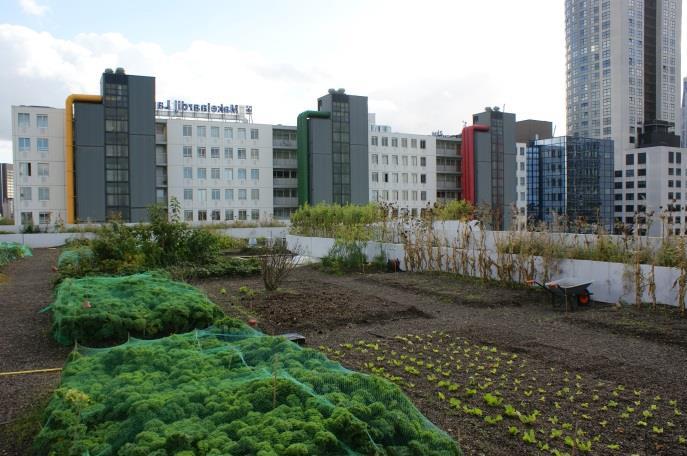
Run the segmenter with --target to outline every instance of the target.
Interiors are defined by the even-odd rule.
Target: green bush
[[[74,343],[102,345],[125,341],[130,336],[146,338],[160,337],[197,328],[205,328],[222,316],[221,311],[200,292],[187,284],[175,282],[159,274],[144,273],[129,276],[109,277],[90,277],[78,279],[66,279],[58,286],[54,302],[45,309],[53,312],[53,335],[60,344],[69,345]]]
[[[258,260],[254,258],[218,257],[211,263],[201,265],[187,264],[172,266],[166,269],[175,279],[201,278],[231,276],[246,276],[255,275],[260,273],[260,265]]]
[[[321,265],[325,271],[337,274],[342,274],[348,272],[361,271],[367,260],[363,250],[363,243],[360,242],[337,239],[326,255],[321,261]]]
[[[32,255],[32,251],[28,246],[21,244],[13,242],[0,242],[0,268],[5,266],[12,261],[23,257]]]
[[[427,421],[395,385],[382,379],[345,370],[316,351],[301,348],[283,338],[263,336],[244,327],[227,334],[202,331],[151,341],[134,341],[111,349],[74,353],[63,371],[62,381],[46,410],[45,423],[33,444],[36,454],[141,456],[146,455],[329,455],[460,455],[460,451],[451,438]]]
[[[437,203],[435,210],[434,208],[437,220],[458,220],[462,221],[469,220],[473,216],[475,209],[473,205],[469,202],[464,200],[453,200],[441,203]]]
[[[361,228],[382,221],[384,217],[384,211],[379,205],[372,203],[365,205],[350,205],[326,204],[322,203],[314,206],[304,205],[291,215],[291,232],[298,235],[311,236],[339,237],[354,227]]]

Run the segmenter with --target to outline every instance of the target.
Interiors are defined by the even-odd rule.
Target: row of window
[[[399,173],[381,173],[381,182],[386,183],[399,183]],[[376,172],[371,172],[371,181],[375,183],[380,182],[380,173]],[[409,183],[409,173],[400,173],[401,183]],[[410,176],[411,181],[414,185],[418,183],[418,173],[411,173]],[[427,180],[426,178],[426,174],[419,174],[419,183],[425,184]]]
[[[35,175],[42,177],[49,177],[49,164],[41,162],[36,163],[36,167],[34,168],[31,162],[19,162],[19,177],[31,177],[34,173],[35,169]]]
[[[26,226],[34,224],[33,212],[21,212],[21,224]],[[47,225],[51,223],[51,212],[39,212],[39,224],[43,225]]]
[[[195,221],[221,221],[222,210],[211,210],[209,214],[210,219],[208,219],[208,210],[199,210],[195,213],[197,214]],[[251,220],[259,220],[260,213],[259,209],[252,209],[249,214],[247,210],[237,210],[238,220],[247,220],[250,213],[250,221]],[[231,221],[235,220],[233,209],[224,209],[224,221]],[[188,222],[194,222],[194,210],[184,210],[184,220]]]
[[[411,201],[418,201],[418,194],[421,202],[427,200],[427,191],[420,191],[412,190],[414,191],[404,190],[383,190],[379,191],[374,189],[372,192],[372,201],[409,201],[409,196]]]
[[[208,200],[208,189],[197,189],[196,191],[197,201],[203,202]],[[221,189],[210,189],[210,199],[213,201],[220,201],[222,193]],[[193,201],[194,195],[193,189],[185,188],[183,194],[183,199],[186,201]],[[234,189],[224,189],[224,200],[229,201],[234,201]],[[239,202],[240,201],[248,200],[248,193],[247,189],[238,189],[237,193]],[[255,201],[260,199],[260,189],[250,189],[250,200]]]
[[[381,146],[385,147],[389,147],[389,137],[382,136],[381,139]],[[379,136],[370,136],[371,145],[375,146],[379,145]],[[399,138],[392,137],[391,140],[391,147],[399,147]],[[410,148],[418,148],[418,141],[414,138],[410,138]],[[402,148],[408,148],[408,138],[400,138],[401,140],[400,144]],[[426,140],[419,140],[420,149],[426,149]]]
[[[20,187],[20,201],[31,201],[33,197],[33,187]],[[38,187],[38,201],[48,201],[50,198],[50,188],[46,187]]]
[[[202,146],[196,148],[196,157],[202,159],[207,158],[207,148]],[[220,147],[210,147],[210,159],[220,159]],[[224,147],[224,159],[233,160],[234,156],[234,150],[230,147]],[[184,158],[193,158],[193,150],[191,146],[184,146],[182,152]],[[247,150],[244,148],[237,148],[237,159],[242,160],[247,159]],[[259,149],[250,149],[250,158],[253,160],[259,160],[260,156],[260,152]]]
[[[196,137],[207,137],[207,126],[203,125],[196,125]],[[223,127],[223,138],[229,140],[234,138],[233,127]],[[193,137],[193,129],[192,125],[183,125],[182,131],[183,137]],[[220,126],[210,126],[210,138],[220,138]],[[247,140],[247,132],[246,128],[237,128],[237,140]],[[259,129],[250,129],[250,139],[255,140],[259,140]]]
[[[223,179],[229,181],[234,180],[234,168],[224,168]],[[197,179],[207,179],[207,168],[201,167],[196,168],[196,173]],[[237,168],[236,178],[239,180],[247,180],[247,169],[243,168]],[[194,174],[192,167],[183,167],[183,177],[186,179],[192,179]],[[221,168],[210,168],[210,179],[214,179],[216,180],[221,178],[220,174]],[[260,169],[250,169],[250,180],[259,180],[260,176]]]
[[[31,138],[24,137],[20,137],[18,140],[18,148],[19,152],[31,152]],[[42,152],[48,152],[48,138],[36,138],[36,147],[37,151]]]
[[[381,157],[381,165],[389,165],[389,155],[383,154]],[[399,165],[399,155],[391,155],[391,165]],[[371,154],[371,164],[379,164],[379,158],[378,154]],[[409,162],[409,156],[403,155],[400,162],[404,166],[408,166]],[[410,156],[410,162],[412,166],[417,166],[418,162],[418,156]],[[420,166],[425,167],[427,162],[426,161],[426,157],[419,157]]]
[[[18,113],[18,126],[22,128],[27,128],[31,126],[31,118],[30,113]],[[36,126],[39,128],[48,128],[48,115],[42,114],[36,114]]]

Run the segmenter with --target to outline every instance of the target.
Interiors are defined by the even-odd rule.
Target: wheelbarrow
[[[527,280],[528,285],[536,285],[544,289],[550,294],[551,300],[551,304],[555,307],[559,305],[561,300],[557,298],[563,298],[565,305],[565,311],[573,310],[576,306],[588,306],[591,302],[591,297],[592,293],[589,291],[589,287],[594,281],[584,280],[574,277],[568,277],[548,282],[542,284],[534,280]]]

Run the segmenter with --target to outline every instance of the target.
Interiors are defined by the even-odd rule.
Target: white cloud
[[[34,0],[20,0],[20,5],[22,9],[26,14],[38,16],[42,16],[48,9],[48,7],[44,5],[40,5]]]

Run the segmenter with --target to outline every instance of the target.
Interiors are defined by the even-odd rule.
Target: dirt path
[[[0,334],[0,372],[10,372],[35,369],[60,367],[64,364],[70,349],[58,345],[52,338],[50,331],[51,322],[49,313],[37,313],[51,302],[53,297],[52,281],[55,274],[50,270],[56,261],[59,251],[55,249],[35,249],[32,256],[11,263],[3,270],[6,278],[0,285],[0,322],[3,322]],[[15,420],[37,403],[42,403],[58,383],[60,376],[59,372],[51,373],[9,376],[0,377],[0,455],[25,454],[25,442],[20,442],[25,436],[17,435]],[[8,430],[12,431],[12,436],[5,435]]]

